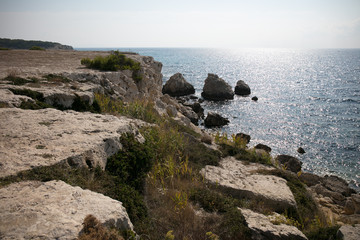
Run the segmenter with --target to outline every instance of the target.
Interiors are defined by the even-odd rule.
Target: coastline
[[[142,67],[141,71],[143,79],[137,82],[132,79],[131,71],[127,70],[111,73],[88,69],[80,64],[80,60],[85,57],[106,56],[109,52],[52,51],[31,52],[20,50],[12,50],[7,52],[1,52],[0,66],[1,80],[12,74],[17,77],[21,77],[31,79],[24,84],[15,86],[7,81],[1,83],[2,99],[7,94],[11,96],[10,100],[2,100],[4,114],[11,114],[11,107],[21,106],[24,101],[35,101],[24,97],[18,97],[22,94],[15,94],[8,91],[10,89],[28,89],[42,93],[46,102],[55,105],[61,103],[67,104],[79,96],[83,100],[93,104],[94,98],[94,92],[111,95],[126,102],[130,102],[138,99],[154,101],[157,113],[169,116],[178,123],[190,129],[202,138],[210,137],[210,144],[201,144],[207,148],[221,149],[221,144],[197,127],[185,116],[191,109],[172,98],[161,93],[163,82],[161,71],[162,64],[149,57],[131,54],[125,56],[140,62]],[[308,174],[300,174],[300,179],[307,177],[304,182],[308,181],[308,187],[321,206],[323,212],[335,223],[343,221],[342,223],[359,223],[358,208],[358,198],[351,195],[359,196],[347,188],[341,179],[320,178],[319,176]],[[101,154],[88,156],[89,150],[85,154],[77,152],[76,154],[82,156],[75,166],[90,167],[101,164],[104,170],[106,159],[101,161],[101,157],[109,156],[108,150],[103,152],[90,147],[93,151]],[[63,161],[62,153],[57,155],[55,146],[51,147],[53,152],[43,153],[45,143],[37,143],[34,157],[40,154],[51,154],[51,159]],[[124,127],[125,132],[138,132],[141,125],[147,124],[136,120],[125,120],[121,123],[131,128]],[[43,114],[48,113],[61,114],[61,110],[19,110],[16,114],[20,115],[29,111],[37,111]],[[67,78],[62,80],[58,78],[52,82],[40,79],[44,76],[51,74]],[[118,150],[120,145],[112,138],[107,135],[104,139],[110,143],[107,149],[111,146]],[[232,161],[223,161],[218,168],[213,168],[217,171],[230,171],[223,166]],[[88,134],[95,134],[104,130],[102,126],[98,129],[82,130]],[[51,119],[43,120],[37,120],[47,127],[52,126]],[[11,150],[9,146],[2,146],[1,152],[8,154]],[[249,198],[262,199],[259,193],[251,193]],[[119,124],[115,118],[104,117],[104,122],[109,121]],[[263,158],[263,154],[269,157],[266,153],[258,153],[254,150],[255,157]],[[20,170],[30,170],[34,167],[27,163],[25,168]],[[9,174],[2,174],[2,180],[6,176],[14,175],[14,171]],[[12,144],[17,145],[18,140],[14,137]],[[62,122],[67,120],[56,119],[52,122]],[[117,139],[122,133],[115,129],[112,133],[118,131]],[[30,82],[35,78],[39,78],[38,82]],[[0,166],[6,166],[7,162],[2,162]],[[18,130],[14,130],[16,135],[20,134]],[[246,177],[253,175],[245,172]],[[63,136],[67,134],[63,133],[56,133]],[[297,175],[289,172],[289,176]],[[218,180],[207,179],[209,182]],[[113,155],[115,150],[109,150]],[[332,187],[340,185],[339,189]],[[12,161],[10,157],[5,161]],[[39,141],[44,142],[45,137]],[[66,159],[73,158],[68,155]],[[10,140],[4,138],[4,142]],[[245,194],[241,190],[239,194]],[[84,119],[88,117],[82,115]],[[4,125],[4,129],[9,127]],[[20,151],[20,155],[25,154]],[[284,188],[287,189],[286,182]],[[230,140],[229,145],[233,144]],[[192,140],[196,142],[201,140]],[[275,181],[279,180],[274,177]]]

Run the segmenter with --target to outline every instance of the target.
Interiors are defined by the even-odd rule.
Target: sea
[[[196,91],[195,95],[200,98],[205,79],[209,73],[216,74],[234,87],[239,79],[244,81],[251,87],[251,95],[245,97],[237,96],[232,100],[220,102],[206,101],[202,103],[206,113],[210,111],[218,113],[230,120],[230,124],[218,130],[229,135],[242,132],[251,135],[250,147],[260,143],[270,146],[272,150],[272,155],[285,154],[295,156],[303,162],[303,171],[310,172],[320,175],[336,175],[347,180],[354,189],[360,191],[360,49],[213,49],[191,48],[95,48],[78,50],[116,50],[133,52],[152,57],[163,64],[163,80],[164,84],[173,74],[180,72],[188,82],[194,85]],[[305,150],[306,154],[300,154],[296,151],[300,146]],[[251,101],[252,96],[258,96],[258,101]]]

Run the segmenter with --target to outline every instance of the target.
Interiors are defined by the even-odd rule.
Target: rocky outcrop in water
[[[98,193],[71,186],[61,181],[40,182],[30,181],[25,182],[15,183],[0,189],[0,229],[1,239],[53,239],[66,240],[75,239],[79,234],[82,228],[82,222],[87,215],[92,214],[105,225],[109,227],[121,230],[132,230],[133,226],[122,203]]]
[[[221,78],[218,77],[218,75],[209,73],[207,78],[205,79],[205,83],[203,88],[202,97],[207,100],[220,101],[226,100],[235,98],[234,97],[234,93],[230,85]]]
[[[235,89],[235,94],[242,96],[246,96],[251,94],[251,92],[250,88],[243,80],[239,80],[236,84]]]
[[[168,94],[173,97],[182,96],[193,94],[195,93],[195,91],[194,86],[187,82],[181,73],[177,73],[170,77],[170,78],[165,84],[162,89],[162,93],[164,94]]]
[[[229,120],[228,119],[223,117],[216,113],[211,112],[210,111],[204,121],[205,126],[210,128],[213,127],[220,127],[228,124],[229,122]]]

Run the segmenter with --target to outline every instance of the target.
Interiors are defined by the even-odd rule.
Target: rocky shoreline
[[[226,119],[204,117],[200,99],[190,103],[176,97],[193,94],[193,89],[180,74],[176,74],[162,87],[162,64],[149,57],[125,53],[125,56],[140,63],[141,80],[133,80],[131,69],[113,72],[88,69],[81,65],[81,59],[108,55],[110,52],[45,51],[11,50],[0,52],[0,109],[1,115],[0,158],[1,198],[0,236],[4,239],[75,239],[82,230],[82,222],[87,215],[92,214],[105,225],[119,229],[135,230],[123,204],[101,194],[79,188],[59,180],[40,181],[14,181],[10,184],[6,183],[10,178],[38,168],[65,165],[75,169],[80,168],[92,169],[98,166],[104,171],[109,158],[124,148],[124,144],[120,140],[124,134],[132,134],[140,144],[145,142],[144,136],[140,133],[140,128],[155,125],[132,117],[107,115],[97,113],[96,96],[105,96],[128,103],[140,100],[144,102],[152,102],[156,115],[165,118],[170,118],[198,135],[198,139],[192,140],[206,149],[223,152],[219,164],[202,166],[200,173],[207,185],[236,198],[259,203],[267,212],[274,213],[298,208],[299,199],[289,183],[290,179],[296,179],[309,197],[313,198],[319,210],[331,225],[342,225],[337,235],[345,235],[344,239],[355,239],[359,237],[360,221],[360,195],[350,188],[344,180],[334,176],[323,177],[307,173],[301,172],[301,163],[298,159],[288,156],[270,157],[271,148],[262,145],[248,150],[246,145],[250,140],[250,136],[240,135],[234,136],[232,144],[242,146],[241,151],[237,148],[227,149],[228,154],[225,156],[224,144],[218,138],[195,126],[202,117],[208,127],[226,125]],[[248,209],[241,208],[251,233],[251,239],[308,239],[295,225],[285,224],[287,219],[277,222],[269,215]],[[203,97],[210,100],[221,100],[233,98],[234,92],[226,82],[214,74],[209,74],[204,86]],[[235,94],[248,95],[250,88],[240,80],[235,88]],[[245,159],[243,153],[250,154],[252,158],[269,160],[268,165],[252,163]],[[352,231],[358,231],[354,238],[350,238]]]

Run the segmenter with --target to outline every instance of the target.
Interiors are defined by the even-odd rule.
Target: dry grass
[[[83,228],[79,235],[78,240],[123,240],[125,239],[121,236],[119,234],[116,230],[113,229],[111,230],[103,226],[100,221],[96,219],[93,215],[89,215],[85,217],[83,224]]]

